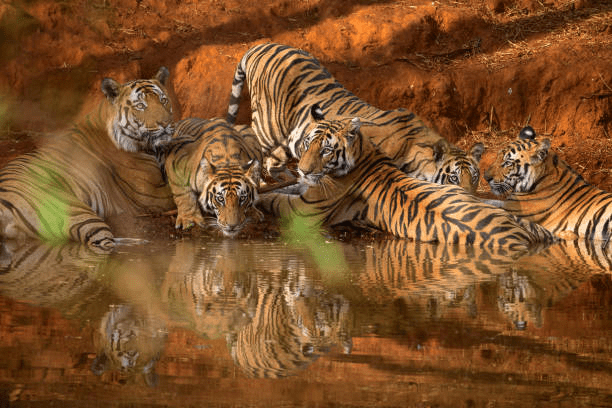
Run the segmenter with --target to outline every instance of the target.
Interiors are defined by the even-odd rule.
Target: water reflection
[[[190,381],[195,385],[187,392],[197,396],[211,372],[246,386],[252,378],[301,378],[312,370],[327,381],[339,377],[347,387],[360,387],[377,378],[403,382],[405,374],[436,376],[445,381],[481,363],[480,374],[458,376],[477,387],[498,381],[487,372],[516,372],[514,353],[526,353],[538,361],[547,361],[560,351],[566,354],[561,372],[573,367],[582,370],[577,385],[591,369],[570,356],[580,352],[571,330],[589,338],[600,339],[611,333],[610,299],[600,298],[587,303],[575,293],[591,293],[612,298],[611,261],[608,253],[579,241],[560,243],[524,256],[460,247],[391,240],[343,243],[338,241],[303,244],[251,240],[193,239],[121,247],[113,254],[97,254],[77,243],[53,248],[40,243],[17,247],[4,242],[0,251],[0,297],[2,309],[0,348],[5,356],[0,366],[0,391],[27,384],[33,389],[40,386],[22,376],[14,384],[3,374],[3,366],[30,368],[38,352],[44,354],[52,342],[34,341],[30,352],[15,348],[15,337],[35,332],[19,329],[28,322],[20,313],[26,307],[58,311],[69,322],[74,322],[74,350],[62,349],[70,357],[62,376],[75,370],[84,370],[80,381],[152,389],[172,395],[170,387]],[[415,363],[425,350],[435,350],[453,361],[453,369],[441,365],[429,371]],[[592,359],[600,365],[612,358],[612,346],[606,341],[593,347]],[[177,362],[193,368],[202,379],[187,380],[176,367]],[[51,336],[67,325],[45,317]],[[599,383],[612,385],[612,379],[595,369]],[[573,309],[583,310],[581,316],[593,316],[585,323],[573,316]],[[227,395],[219,400],[242,404],[248,401]],[[324,266],[328,254],[344,258]],[[343,401],[358,405],[348,392]],[[365,376],[349,374],[355,369],[369,373]],[[557,378],[556,369],[546,368],[549,376]],[[564,320],[574,322],[565,330]],[[207,394],[198,402],[206,402],[211,396]],[[206,361],[206,369],[194,369]],[[529,370],[520,378],[532,378]],[[32,362],[23,360],[32,354]]]
[[[118,372],[120,384],[134,379],[137,374],[141,374],[146,384],[150,386],[156,386],[158,379],[155,370],[155,365],[165,344],[167,332],[162,319],[146,311],[138,310],[132,305],[122,304],[124,305],[111,305],[109,310],[102,318],[99,329],[94,336],[94,345],[98,351],[95,359],[91,367],[93,374],[100,375],[107,371]]]
[[[196,242],[181,242],[176,245],[176,251],[161,292],[166,296],[173,310],[181,310],[198,333],[209,338],[225,336],[232,359],[250,377],[281,377],[293,374],[306,367],[322,353],[328,352],[330,347],[339,344],[348,352],[350,348],[348,320],[349,303],[341,294],[329,294],[307,271],[307,263],[299,254],[281,245],[265,245],[258,251],[250,251],[245,244],[237,241],[229,240],[204,246]]]
[[[50,246],[44,243],[33,242],[28,245],[17,245],[13,242],[0,242],[0,293],[4,296],[46,307],[52,307],[61,311],[64,315],[78,319],[99,318],[105,308],[104,299],[116,300],[112,292],[98,281],[98,277],[102,275],[104,264],[108,256],[94,252],[85,246],[74,244],[62,246]]]
[[[351,265],[365,265],[354,276],[363,295],[370,302],[391,304],[401,302],[403,306],[417,312],[413,313],[425,319],[441,318],[452,309],[463,308],[467,316],[475,317],[478,313],[476,298],[479,287],[497,291],[495,296],[498,309],[519,330],[525,329],[529,323],[539,328],[542,324],[542,308],[556,303],[596,273],[609,273],[612,258],[605,251],[589,252],[590,245],[582,241],[562,242],[524,256],[518,256],[502,251],[495,252],[462,246],[435,245],[399,240],[386,240],[369,243],[364,247],[345,246],[345,256]]]

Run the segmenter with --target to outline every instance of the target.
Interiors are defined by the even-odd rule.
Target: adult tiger
[[[500,149],[495,160],[485,172],[485,178],[494,194],[506,197],[499,203],[502,208],[511,213],[538,223],[560,238],[569,239],[583,238],[595,241],[601,241],[605,244],[609,243],[612,235],[612,194],[599,189],[588,183],[550,148],[550,140],[546,138],[537,140],[535,132],[530,126],[521,130],[518,140],[511,141]]]
[[[176,222],[176,228],[188,229],[195,224],[204,224],[203,212],[216,216],[216,224],[226,236],[233,236],[240,232],[248,220],[248,213],[256,210],[253,205],[257,198],[257,189],[260,177],[261,149],[253,131],[247,126],[232,127],[223,119],[218,118],[209,120],[190,118],[178,122],[172,142],[168,146],[164,165],[169,184],[173,193],[178,212]]]
[[[311,124],[304,141],[305,151],[298,164],[298,171],[310,187],[301,195],[287,195],[279,193],[260,194],[260,205],[265,211],[284,216],[295,214],[310,217],[317,222],[330,226],[345,222],[361,223],[390,233],[398,237],[411,238],[418,241],[469,244],[490,248],[496,247],[523,250],[534,244],[553,242],[552,234],[535,224],[518,219],[495,207],[484,203],[464,190],[455,186],[435,184],[407,177],[360,132],[360,122],[358,118],[341,120],[322,120]]]
[[[299,159],[303,151],[302,141],[306,134],[305,130],[311,120],[310,114],[311,106],[317,104],[326,117],[336,119],[360,117],[363,123],[362,130],[400,169],[410,176],[433,182],[459,185],[472,192],[476,190],[479,180],[479,161],[484,149],[482,143],[475,144],[468,155],[428,127],[417,115],[404,109],[385,111],[368,104],[343,87],[314,57],[302,50],[279,44],[267,43],[254,46],[246,52],[237,66],[232,85],[227,118],[230,123],[235,122],[242,90],[246,81],[250,95],[252,115],[252,126],[267,156],[264,168],[275,178],[286,171],[285,164],[289,156]]]
[[[99,106],[68,130],[48,138],[38,150],[15,159],[0,171],[0,236],[9,239],[37,238],[52,242],[72,240],[109,250],[115,245],[113,234],[104,218],[123,213],[132,215],[144,212],[163,211],[173,208],[172,195],[153,156],[138,151],[153,152],[172,136],[172,106],[164,86],[168,77],[168,70],[162,66],[153,79],[138,79],[122,85],[107,77],[102,82],[102,91],[107,97]]]

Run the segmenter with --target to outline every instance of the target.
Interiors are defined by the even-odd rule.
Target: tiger
[[[511,214],[530,220],[541,225],[558,237],[564,239],[585,239],[607,246],[612,235],[612,193],[600,189],[588,183],[555,152],[550,149],[550,138],[536,139],[536,133],[529,125],[520,131],[518,139],[509,142],[500,149],[494,161],[486,170],[484,176],[494,194],[505,199],[494,201]]]
[[[166,211],[174,208],[171,191],[165,182],[156,159],[152,153],[170,140],[173,130],[172,104],[165,87],[169,72],[163,66],[152,79],[140,79],[121,84],[110,78],[102,79],[102,91],[106,97],[96,108],[68,129],[50,137],[36,150],[10,161],[0,172],[0,237],[22,241],[31,237],[55,244],[69,240],[83,243],[104,251],[111,251],[115,246],[115,238],[105,218],[122,213],[132,215],[145,212]]]
[[[554,241],[552,234],[538,225],[517,218],[496,207],[489,205],[457,186],[436,184],[409,177],[395,166],[392,161],[379,151],[369,139],[360,132],[361,120],[357,118],[338,120],[319,120],[311,124],[304,139],[304,153],[297,164],[298,172],[308,187],[301,195],[289,195],[276,192],[260,194],[259,206],[263,211],[284,217],[293,216],[304,216],[318,224],[331,227],[346,222],[378,229],[398,237],[425,242],[441,242],[489,247],[503,247],[511,250],[524,251],[538,244],[549,244]]]
[[[407,175],[431,182],[459,185],[471,192],[476,191],[479,181],[479,164],[484,148],[483,143],[476,143],[467,154],[431,129],[416,114],[403,109],[381,110],[360,99],[341,85],[313,56],[303,50],[280,44],[267,43],[254,46],[246,52],[238,64],[233,79],[227,115],[228,123],[235,123],[242,91],[246,82],[250,96],[252,115],[252,126],[265,152],[264,170],[274,178],[282,180],[292,177],[284,163],[291,158],[299,159],[303,151],[302,143],[306,134],[305,130],[311,119],[310,110],[313,105],[319,105],[322,114],[329,118],[342,119],[359,116],[363,123],[362,131]]]
[[[222,118],[207,119],[189,118],[177,122],[172,141],[168,144],[167,154],[163,160],[165,171],[178,211],[175,225],[176,229],[188,229],[196,224],[200,225],[204,224],[203,212],[215,216],[215,223],[225,236],[232,237],[238,234],[246,224],[251,212],[257,212],[253,205],[257,198],[257,189],[260,177],[262,156],[259,144],[252,130],[247,126],[232,127]]]

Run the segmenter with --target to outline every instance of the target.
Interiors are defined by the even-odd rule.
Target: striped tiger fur
[[[341,344],[344,353],[350,353],[353,344],[348,333],[350,304],[341,294],[330,294],[313,286],[311,281],[295,282],[295,277],[288,276],[278,282],[273,273],[258,274],[256,293],[254,295],[254,313],[250,322],[238,331],[227,336],[228,345],[233,361],[251,378],[277,378],[293,375],[307,367],[321,355],[327,353],[333,345]]]
[[[302,253],[286,245],[261,241],[245,243],[237,240],[210,241],[204,246],[195,240],[177,242],[176,251],[161,289],[163,302],[169,304],[177,317],[204,338],[215,339],[225,336],[232,360],[248,377],[263,378],[276,378],[294,375],[335,346],[341,347],[343,352],[349,353],[352,347],[350,302],[342,295],[328,292]]]
[[[253,131],[247,126],[232,127],[223,119],[217,118],[208,120],[192,118],[178,121],[173,139],[168,146],[164,165],[168,181],[173,193],[178,212],[176,220],[176,228],[189,229],[195,224],[204,225],[203,213],[215,216],[215,225],[227,236],[234,236],[240,232],[249,219],[249,213],[258,212],[253,206],[257,198],[257,189],[260,177],[261,149]]]
[[[90,368],[95,375],[101,375],[105,372],[118,370],[123,382],[130,380],[137,374],[141,374],[146,384],[152,387],[158,384],[158,377],[154,369],[167,340],[167,330],[162,319],[146,311],[141,310],[129,304],[110,305],[109,310],[102,318],[98,330],[94,335],[94,344],[99,350]]]
[[[254,46],[246,52],[237,66],[232,85],[227,117],[227,121],[234,124],[239,105],[241,92],[246,82],[250,96],[252,115],[252,126],[267,156],[263,169],[278,179],[285,169],[285,162],[291,157],[299,159],[303,151],[302,143],[306,128],[311,121],[310,112],[312,105],[318,105],[325,116],[331,119],[361,117],[363,124],[362,130],[406,175],[433,182],[459,185],[472,192],[477,189],[479,178],[478,164],[484,148],[482,143],[476,143],[468,154],[450,143],[424,124],[418,116],[404,109],[385,111],[368,104],[343,87],[313,56],[302,50],[279,44],[267,43]]]
[[[351,280],[359,289],[367,301],[355,302],[354,308],[361,308],[371,310],[381,305],[399,305],[411,311],[411,320],[420,317],[447,318],[454,319],[454,311],[461,307],[466,314],[474,317],[483,312],[476,299],[480,293],[495,300],[495,304],[505,321],[518,329],[529,327],[539,327],[544,321],[543,310],[560,302],[577,288],[598,274],[609,274],[612,263],[612,256],[604,251],[592,252],[583,241],[559,241],[535,253],[517,257],[502,250],[492,250],[463,246],[422,243],[399,239],[375,240],[361,247],[351,244],[343,245],[345,258],[348,264],[355,265]],[[381,326],[394,324],[394,322],[380,322]],[[361,315],[361,309],[354,313]]]
[[[68,130],[48,138],[39,149],[9,162],[0,172],[0,236],[9,239],[37,238],[49,242],[72,240],[108,250],[114,248],[115,240],[105,218],[122,213],[133,215],[144,212],[165,211],[173,208],[172,196],[154,157],[136,150],[153,151],[172,136],[172,108],[164,85],[168,76],[168,70],[162,67],[154,78],[135,80],[122,85],[106,77],[102,82],[102,88],[107,97],[99,106]]]
[[[498,202],[502,208],[510,213],[538,223],[558,237],[566,239],[587,239],[605,245],[609,244],[612,233],[612,193],[601,190],[588,183],[550,148],[550,140],[546,138],[536,140],[534,130],[529,126],[521,131],[518,139],[508,143],[500,149],[495,160],[485,172],[485,179],[489,184],[493,193],[505,199]]]
[[[440,185],[414,179],[405,175],[360,132],[360,122],[358,118],[342,120],[321,120],[312,124],[305,138],[305,151],[298,164],[298,172],[309,187],[301,196],[276,193],[260,194],[260,207],[267,212],[283,216],[302,215],[328,226],[349,222],[367,225],[403,238],[410,238],[418,241],[469,244],[485,247],[505,247],[511,249],[522,250],[539,243],[549,243],[553,241],[552,234],[535,224],[520,220],[500,209],[484,203],[457,186]]]

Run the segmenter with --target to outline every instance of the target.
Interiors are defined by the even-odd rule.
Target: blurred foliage
[[[66,188],[64,178],[61,174],[57,173],[50,165],[43,160],[36,160],[29,168],[30,174],[28,178],[35,181],[33,183],[36,187],[31,190],[33,202],[38,203],[38,219],[36,223],[42,240],[48,242],[55,244],[60,244],[68,241],[69,229],[69,217],[68,204],[65,199],[64,193]]]
[[[334,280],[338,279],[342,280],[342,277],[348,268],[342,249],[338,243],[334,241],[326,239],[323,234],[323,230],[316,220],[316,217],[310,217],[296,214],[288,218],[283,219],[281,223],[281,239],[291,246],[304,248],[312,258],[320,271],[324,274],[324,278]]]

